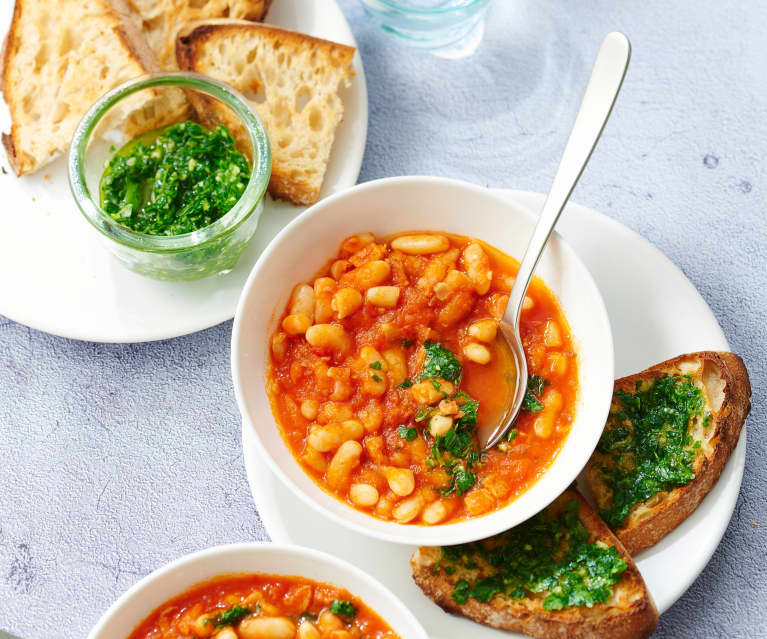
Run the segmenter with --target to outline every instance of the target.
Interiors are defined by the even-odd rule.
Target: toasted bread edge
[[[430,599],[447,612],[467,617],[476,622],[496,628],[525,634],[542,639],[644,639],[653,633],[658,623],[657,609],[639,571],[631,557],[620,541],[597,515],[580,494],[575,491],[566,491],[568,497],[576,498],[581,503],[579,515],[593,537],[606,541],[615,546],[627,565],[621,584],[625,580],[642,589],[642,598],[626,612],[591,620],[563,618],[556,612],[548,612],[541,615],[527,612],[524,616],[516,617],[505,611],[496,609],[489,603],[481,603],[471,598],[462,606],[453,601],[440,575],[432,571],[431,565],[422,560],[422,549],[418,548],[411,558],[414,581]]]
[[[15,0],[13,14],[9,29],[3,42],[2,53],[2,69],[0,73],[0,91],[2,91],[6,102],[10,111],[10,106],[9,99],[6,93],[8,85],[7,76],[9,71],[11,52],[15,44],[17,38],[16,31],[21,15],[21,4],[20,0]],[[15,126],[12,120],[10,133],[2,132],[0,138],[5,149],[9,163],[12,169],[17,176],[22,175],[22,165],[19,159],[14,142],[13,135]]]
[[[343,52],[342,65],[347,68],[351,63],[356,49],[350,46],[294,32],[267,24],[242,20],[222,19],[212,19],[191,23],[180,31],[176,43],[176,56],[179,69],[194,72],[198,53],[208,39],[228,29],[244,28],[278,33],[284,37],[298,38],[302,41],[310,41],[322,46],[330,46]],[[273,197],[285,199],[300,205],[312,205],[319,200],[319,189],[283,173],[273,166],[268,189]],[[217,122],[212,114],[216,103],[190,91],[188,96],[200,119],[209,124]]]
[[[2,48],[2,71],[0,77],[0,88],[3,92],[5,100],[11,113],[11,131],[0,136],[11,166],[17,176],[35,172],[50,162],[51,156],[37,165],[33,160],[22,157],[16,143],[17,127],[13,117],[12,99],[6,91],[9,90],[7,77],[11,63],[12,52],[18,37],[17,31],[22,15],[22,0],[16,0],[11,23]],[[142,33],[130,22],[130,9],[124,0],[102,0],[103,10],[114,20],[113,29],[115,36],[119,39],[129,55],[133,57],[146,72],[158,71],[159,67]]]
[[[657,364],[638,373],[616,380],[615,389],[623,385],[630,386],[684,360],[700,359],[714,363],[721,372],[725,381],[724,402],[720,410],[724,416],[717,419],[716,430],[717,441],[713,455],[705,459],[702,467],[691,482],[673,490],[656,507],[651,515],[637,522],[629,520],[625,527],[613,529],[615,533],[632,556],[657,543],[678,526],[693,512],[717,482],[726,463],[738,442],[740,433],[751,406],[750,398],[751,388],[747,370],[741,358],[732,352],[701,351],[681,355]],[[601,481],[590,460],[586,472],[589,485],[592,490],[594,482]]]

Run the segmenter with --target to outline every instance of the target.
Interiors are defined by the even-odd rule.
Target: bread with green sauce
[[[619,541],[578,492],[569,489],[538,515],[510,530],[485,540],[459,546],[418,548],[411,559],[414,580],[427,596],[445,610],[489,626],[521,633],[542,639],[638,639],[649,637],[657,626],[658,612],[634,562]]]
[[[750,384],[747,371],[740,357],[730,352],[705,351],[681,355],[615,382],[613,400],[606,426],[596,450],[586,468],[588,486],[603,518],[632,555],[655,544],[689,516],[713,487],[737,443],[742,426],[750,409]]]

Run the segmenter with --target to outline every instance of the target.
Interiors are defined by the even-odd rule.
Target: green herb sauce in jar
[[[100,198],[102,209],[116,221],[135,232],[159,236],[178,235],[195,231],[207,226],[224,216],[236,203],[244,192],[249,178],[250,168],[247,158],[236,148],[234,139],[228,129],[222,126],[209,130],[192,121],[185,121],[141,135],[123,147],[108,161],[100,185]]]

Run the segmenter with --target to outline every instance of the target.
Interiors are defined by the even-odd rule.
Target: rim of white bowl
[[[291,479],[270,454],[247,411],[240,374],[240,359],[238,345],[243,324],[243,310],[255,280],[263,266],[277,250],[283,239],[312,217],[319,215],[338,201],[360,192],[401,185],[418,184],[455,187],[473,191],[479,196],[494,200],[505,207],[512,208],[508,201],[491,189],[461,180],[431,176],[395,176],[368,181],[332,195],[311,206],[288,224],[276,235],[264,250],[250,272],[239,298],[233,322],[231,345],[231,369],[235,396],[241,416],[254,433],[254,440],[271,471],[304,503],[333,521],[355,532],[384,541],[406,545],[451,545],[471,542],[498,534],[532,517],[552,502],[575,481],[596,447],[601,431],[596,429],[590,441],[584,441],[583,463],[578,465],[568,474],[569,480],[562,485],[562,489],[544,500],[525,517],[512,522],[504,521],[500,514],[512,507],[550,471],[562,451],[557,456],[544,474],[532,484],[518,497],[500,509],[474,519],[430,527],[384,521],[356,510],[333,495],[328,495],[347,507],[349,512],[365,515],[364,525],[333,511],[316,501]],[[611,397],[614,374],[614,346],[611,326],[603,298],[590,272],[574,250],[555,230],[552,234],[564,251],[582,271],[585,281],[596,291],[595,301],[599,307],[594,309],[604,321],[607,331],[604,336],[609,366],[609,397]],[[528,217],[534,225],[538,217],[527,209],[521,207],[514,209]],[[602,424],[606,420],[611,402],[606,401],[603,409]],[[486,525],[480,534],[463,531],[480,527],[482,521]],[[383,530],[373,528],[367,523],[380,525]],[[279,428],[272,413],[271,420],[275,428]],[[579,337],[575,334],[574,339],[577,345]],[[294,463],[298,464],[291,452]]]
[[[209,557],[248,552],[257,554],[264,553],[284,553],[310,560],[317,561],[332,565],[366,582],[400,612],[414,631],[421,634],[417,639],[428,639],[428,636],[418,620],[406,605],[390,590],[374,577],[345,560],[321,551],[301,546],[289,544],[278,544],[270,542],[242,542],[215,546],[185,555],[163,565],[141,579],[121,595],[104,613],[88,634],[87,639],[97,639],[116,614],[151,584],[171,573],[182,570]],[[389,623],[374,604],[362,597],[367,605]],[[344,585],[327,582],[340,587],[348,589]],[[152,610],[165,602],[159,601]],[[142,622],[143,618],[137,620],[136,625]],[[187,586],[192,587],[197,581]],[[198,581],[205,581],[204,577]]]

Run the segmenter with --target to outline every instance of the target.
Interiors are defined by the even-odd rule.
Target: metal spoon
[[[519,330],[519,321],[524,298],[534,271],[547,242],[600,137],[621,87],[629,61],[631,48],[626,35],[613,31],[605,37],[598,52],[585,93],[570,136],[548,195],[518,271],[500,327],[499,344],[505,342],[517,370],[513,393],[509,398],[502,418],[498,423],[482,426],[478,431],[479,444],[484,451],[493,446],[503,438],[514,423],[522,405],[528,382],[527,365]]]

